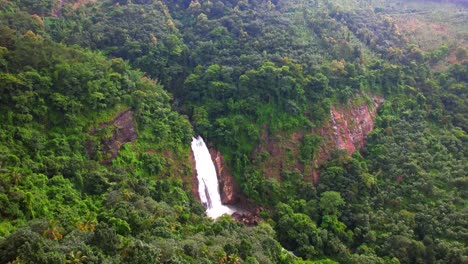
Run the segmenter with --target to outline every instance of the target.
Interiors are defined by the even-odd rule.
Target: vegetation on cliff
[[[429,36],[405,32],[395,10],[409,10],[399,1],[256,1],[116,0],[94,1],[52,1],[0,0],[0,263],[404,263],[463,263],[467,261],[467,129],[468,119],[466,42],[441,37],[421,47],[414,43]],[[204,209],[191,194],[190,138],[194,133],[201,134],[222,153],[245,198],[263,209],[261,224],[248,228],[226,216],[214,221],[204,216]],[[323,133],[347,134],[340,122],[328,130],[335,114],[353,115],[354,108],[376,112],[373,98],[386,98],[376,115],[374,129],[360,153],[337,149]],[[449,37],[467,36],[456,15],[443,23],[458,33]],[[358,119],[345,121],[350,128],[363,130],[367,125]],[[444,3],[453,10],[466,15],[465,7]],[[419,17],[420,1],[411,1],[410,6]],[[331,160],[325,161],[320,153],[327,153]],[[362,147],[362,137],[356,147]]]

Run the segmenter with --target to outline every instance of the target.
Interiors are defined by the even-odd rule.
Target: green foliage
[[[345,201],[341,197],[340,193],[332,191],[326,191],[321,194],[319,205],[321,210],[322,210],[325,215],[335,215],[339,214],[340,208],[341,207],[345,205]]]
[[[427,13],[399,7],[418,3],[412,1],[397,4],[393,1],[245,1],[179,1],[165,2],[149,0],[63,1],[23,1],[0,1],[0,209],[0,262],[5,263],[391,263],[466,263],[467,133],[467,64],[464,43],[448,38],[427,51],[423,48],[433,42],[408,43],[408,39],[417,39],[402,33],[393,19],[395,8],[419,16]],[[189,164],[189,143],[192,136],[192,126],[223,153],[245,196],[264,209],[261,214],[265,221],[254,227],[247,227],[226,216],[214,221],[204,217],[204,208],[190,193],[192,169]],[[361,154],[322,149],[324,140],[316,134],[328,122],[331,106],[355,103],[373,94],[384,95],[386,101],[378,112],[375,125]],[[266,162],[277,150],[268,146],[257,155],[260,146],[292,135],[301,135],[295,143],[279,147],[285,165],[277,175],[264,176]],[[331,160],[319,166],[316,161],[322,151],[331,152]],[[321,174],[316,187],[309,180],[312,166]],[[453,54],[459,63],[443,69],[443,65]],[[118,116],[129,112],[129,125],[123,125]],[[134,139],[116,140],[129,131],[135,131]],[[451,19],[467,11],[461,7]]]
[[[304,136],[300,151],[300,161],[304,163],[309,162],[315,158],[319,149],[320,143],[321,145],[322,139],[318,136],[313,134],[309,134]]]

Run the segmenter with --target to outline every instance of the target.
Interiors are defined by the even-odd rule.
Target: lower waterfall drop
[[[201,202],[207,210],[207,215],[214,219],[224,214],[233,214],[236,210],[230,206],[226,206],[221,203],[217,173],[209,152],[203,139],[199,136],[198,138],[192,138],[191,146],[195,159],[198,183],[198,190]]]

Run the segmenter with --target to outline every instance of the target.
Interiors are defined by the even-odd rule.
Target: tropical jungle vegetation
[[[454,263],[468,263],[468,85],[468,13],[466,1],[328,0],[0,0],[0,263]],[[190,162],[190,140],[194,135],[202,135],[211,146],[221,151],[248,204],[261,209],[259,225],[247,226],[226,216],[214,220],[206,217],[204,208],[191,191],[194,169]],[[313,165],[321,180],[315,183],[300,167],[310,166],[324,146],[321,136],[313,133],[329,123],[331,107],[369,104],[373,95],[385,100],[378,110],[373,130],[362,149],[352,154],[340,149],[328,149],[331,159]],[[270,153],[258,150],[267,138],[286,138],[295,133],[301,136],[299,150],[283,145],[285,165],[277,175],[266,175]]]

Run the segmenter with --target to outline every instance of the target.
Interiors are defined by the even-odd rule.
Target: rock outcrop
[[[365,144],[366,137],[373,129],[374,125],[374,121],[378,107],[384,102],[383,98],[375,96],[372,99],[372,105],[364,104],[353,106],[341,106],[333,107],[330,112],[330,120],[328,124],[319,129],[318,134],[322,137],[323,142],[317,161],[325,160],[330,158],[330,151],[337,149],[344,149],[350,154],[354,153],[356,150],[360,150]]]
[[[252,157],[258,165],[263,171],[265,177],[269,178],[273,177],[278,178],[283,169],[293,170],[298,169],[303,174],[305,178],[310,179],[317,185],[319,181],[319,176],[318,167],[331,157],[331,153],[337,149],[345,149],[350,155],[364,146],[367,135],[373,130],[377,108],[384,102],[383,98],[376,96],[372,96],[372,102],[362,103],[346,106],[342,105],[333,107],[330,112],[330,119],[321,127],[317,129],[313,129],[309,132],[295,132],[291,134],[282,133],[270,135],[266,127],[262,137],[262,142]],[[302,163],[299,159],[299,152],[302,141],[305,134],[313,134],[318,135],[322,138],[322,142],[318,151],[315,156],[314,160],[309,164]]]
[[[259,217],[261,210],[261,208],[258,208],[247,211],[241,212],[236,212],[232,215],[233,219],[239,222],[241,222],[248,226],[253,226],[258,225],[258,224],[260,221],[260,217]]]
[[[361,104],[353,106],[336,106],[331,109],[330,114],[330,119],[328,124],[319,129],[317,133],[322,137],[323,141],[319,152],[312,165],[313,167],[311,176],[314,183],[318,185],[319,179],[319,174],[316,168],[331,157],[331,152],[336,149],[346,150],[350,155],[363,148],[367,137],[374,127],[374,122],[377,110],[384,101],[383,97],[373,96],[371,104]]]
[[[130,142],[134,142],[138,136],[136,130],[136,122],[133,117],[133,111],[128,110],[118,114],[113,121],[101,124],[96,128],[91,129],[90,134],[95,135],[107,129],[111,129],[111,137],[106,137],[101,139],[101,143],[103,144],[103,151],[104,157],[101,164],[110,164],[115,157],[117,156],[119,151],[123,144]],[[88,147],[88,152],[91,156],[95,156],[95,151],[92,150],[92,148]]]
[[[224,158],[219,150],[210,147],[209,150],[211,157],[215,167],[218,178],[219,190],[222,204],[227,205],[238,205],[241,201],[240,188],[237,182],[232,175],[232,174],[228,167]],[[195,159],[192,150],[190,153],[190,163],[192,167],[191,184],[191,192],[197,199],[201,199],[198,192],[198,181],[196,169]]]
[[[233,177],[231,172],[227,166],[225,160],[220,151],[210,147],[209,151],[217,172],[220,192],[221,200],[222,204],[231,205],[237,204],[240,200],[240,188],[238,184]]]

